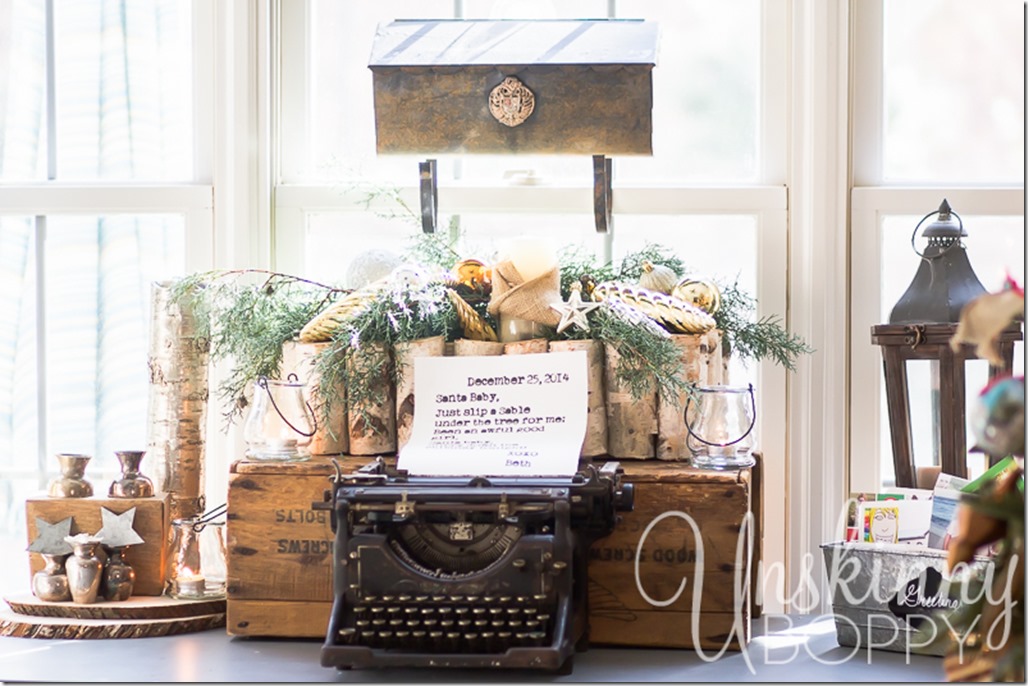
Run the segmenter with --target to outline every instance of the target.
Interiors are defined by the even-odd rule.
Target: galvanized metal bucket
[[[829,582],[838,643],[842,646],[941,656],[945,652],[947,642],[930,642],[931,637],[945,635],[949,630],[943,616],[961,605],[961,595],[957,584],[972,574],[984,572],[994,565],[989,558],[979,556],[967,567],[950,576],[946,569],[946,551],[919,546],[846,542],[834,542],[821,545]]]

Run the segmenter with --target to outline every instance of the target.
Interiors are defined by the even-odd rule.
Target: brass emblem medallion
[[[518,126],[528,119],[534,109],[534,94],[516,77],[508,76],[490,92],[489,101],[489,108],[492,115],[500,122],[510,127]]]

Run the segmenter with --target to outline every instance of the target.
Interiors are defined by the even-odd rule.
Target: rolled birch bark
[[[325,414],[326,399],[321,395],[320,389],[321,377],[317,370],[317,356],[326,348],[330,346],[331,342],[302,342],[298,340],[284,342],[280,370],[280,378],[288,378],[290,373],[295,373],[300,381],[306,384],[307,399],[310,403],[317,419],[317,430],[311,441],[309,448],[311,455],[334,455],[347,453],[349,444],[346,414],[346,388],[341,382],[336,385],[329,406],[329,415]]]
[[[441,335],[398,344],[394,348],[394,356],[399,378],[396,390],[396,434],[397,450],[402,449],[409,439],[413,426],[415,406],[414,389],[414,360],[419,357],[445,356],[445,337]]]
[[[617,381],[615,372],[620,356],[611,345],[605,343],[605,369],[608,448],[611,456],[615,458],[634,459],[646,459],[655,457],[655,437],[658,431],[657,412],[657,396],[655,384],[642,397],[637,399]]]
[[[568,340],[564,341],[550,341],[549,348],[550,352],[587,351],[587,419],[586,430],[580,454],[581,457],[592,457],[608,454],[606,399],[604,380],[604,351],[603,344],[595,340]]]
[[[709,362],[708,381],[708,385],[719,385],[727,383],[727,374],[728,360],[723,354],[724,347],[723,344],[724,339],[721,331],[716,329],[706,333],[711,340],[711,353]]]
[[[461,338],[454,341],[454,356],[495,356],[502,355],[504,350],[504,343],[495,341],[479,341]]]
[[[503,354],[509,355],[522,354],[531,354],[546,353],[548,350],[548,341],[544,338],[536,338],[527,340],[508,342],[503,344]]]
[[[148,410],[149,420],[146,464],[157,490],[169,494],[171,519],[195,517],[204,511],[204,477],[206,412],[209,394],[208,381],[209,340],[197,335],[195,315],[187,305],[172,302],[172,281],[154,282],[151,287],[151,330],[148,363],[150,376]]]
[[[693,411],[694,406],[687,403],[689,396],[688,391],[683,391],[678,394],[678,405],[658,397],[658,430],[657,453],[658,459],[672,461],[688,459],[691,454],[687,446],[686,410]],[[714,331],[701,334],[675,334],[670,337],[678,350],[680,359],[683,365],[683,380],[696,386],[708,385],[713,342],[716,348],[717,339],[709,336]]]
[[[358,406],[349,399],[347,405],[347,417],[350,454],[361,456],[390,454],[396,451],[396,408],[395,404],[396,390],[392,381],[390,352],[384,344],[367,344],[375,346],[388,362],[382,365],[381,372],[374,385],[379,389],[378,401]]]

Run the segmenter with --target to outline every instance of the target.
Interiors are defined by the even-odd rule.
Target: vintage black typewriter
[[[591,464],[569,478],[497,478],[413,477],[379,460],[352,474],[338,473],[322,507],[331,507],[334,533],[334,603],[321,656],[321,665],[338,669],[411,666],[544,669],[569,673],[574,652],[588,647],[587,562],[590,544],[613,530],[617,510],[632,509],[632,485],[622,483],[618,462],[609,462],[598,469]]]

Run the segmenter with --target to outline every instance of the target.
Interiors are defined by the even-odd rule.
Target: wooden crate
[[[614,533],[592,545],[589,564],[590,642],[597,644],[630,646],[719,649],[727,642],[734,650],[749,639],[753,608],[745,601],[736,617],[734,606],[736,585],[749,579],[751,589],[760,552],[759,468],[720,472],[697,469],[681,464],[650,460],[622,462],[625,481],[634,484],[634,511],[623,513]],[[753,561],[736,561],[736,548],[744,515],[753,510],[755,517]],[[693,635],[691,624],[700,555],[694,530],[686,519],[676,513],[684,513],[694,520],[702,547],[702,592],[697,599],[700,615],[698,636]],[[678,599],[665,606],[660,605],[674,597],[684,578],[687,584]],[[634,560],[641,543],[638,585],[636,581]]]
[[[323,494],[331,489],[330,478],[336,471],[329,459],[316,457],[307,462],[287,463],[236,462],[230,468],[226,540],[228,569],[226,626],[229,635],[252,636],[312,637],[324,638],[333,597],[332,570],[332,550],[334,541],[329,510],[313,510],[311,503],[322,500]],[[371,458],[346,457],[338,459],[344,470],[350,471],[367,463]]]
[[[639,567],[644,590],[655,600],[668,599],[686,575],[689,581],[685,595],[667,608],[651,607],[635,588],[632,556],[643,532],[650,522],[665,511],[680,510],[695,518],[704,544],[706,573],[700,623],[702,648],[719,648],[732,627],[732,590],[736,535],[744,512],[751,507],[759,514],[759,468],[722,473],[696,470],[678,463],[651,461],[623,463],[626,481],[635,484],[635,511],[624,513],[615,533],[593,545],[590,562],[590,611],[594,644],[691,647],[690,626],[695,543],[682,520],[668,518],[655,525],[644,544],[644,558]],[[328,460],[317,459],[304,463],[286,464],[234,463],[229,479],[227,632],[232,635],[324,638],[333,599],[331,548],[333,541],[328,512],[311,510],[311,502],[320,501],[334,469]],[[365,465],[370,458],[349,457],[340,461],[346,471]],[[743,608],[743,640],[749,639],[750,608]],[[754,563],[744,574],[753,574],[759,554],[759,535],[755,537]]]
[[[155,497],[130,499],[93,496],[86,498],[54,498],[43,496],[27,499],[26,506],[28,540],[30,544],[39,534],[36,520],[37,516],[51,525],[72,516],[71,534],[83,533],[96,534],[102,527],[101,507],[117,514],[123,514],[134,506],[137,510],[133,520],[133,528],[145,542],[128,548],[124,557],[136,572],[132,595],[149,596],[160,596],[164,590],[165,567],[168,550],[168,533],[170,526],[170,503],[168,494],[161,494]],[[36,553],[29,553],[31,573],[42,570],[45,564],[42,556]]]

